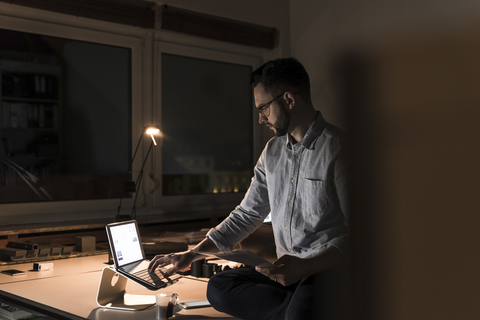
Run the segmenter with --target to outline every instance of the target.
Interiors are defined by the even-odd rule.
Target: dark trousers
[[[284,320],[335,319],[346,319],[348,297],[344,289],[345,276],[342,271],[342,278],[338,278],[338,270],[325,271],[317,275],[306,278],[295,284],[285,287],[257,272],[252,268],[241,268],[222,272],[212,277],[209,281],[207,292],[207,297],[212,306],[217,310],[241,319],[249,320],[264,319]]]

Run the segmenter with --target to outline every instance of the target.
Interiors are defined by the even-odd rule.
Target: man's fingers
[[[171,268],[166,271],[164,271],[164,277],[169,277],[175,273],[177,271],[176,268],[173,267]]]
[[[169,263],[165,263],[165,256],[155,256],[151,261],[147,269],[151,271],[156,269],[159,267],[163,267],[163,266],[168,264]]]
[[[159,259],[158,256],[155,256],[150,262],[148,266],[148,269],[151,270],[155,269],[154,267],[157,260]]]
[[[158,255],[153,258],[148,266],[148,270],[151,272],[158,268],[162,268],[166,266],[170,266],[166,271],[164,269],[165,275],[169,276],[182,269],[183,269],[189,266],[193,258],[188,251],[179,253],[164,255]]]
[[[262,267],[256,266],[255,269],[258,272],[268,277],[270,277],[270,275],[273,271],[276,268],[268,267]]]
[[[282,267],[257,267],[259,266],[255,267],[255,270],[260,273],[271,279],[271,280],[283,285],[285,285],[285,275]]]

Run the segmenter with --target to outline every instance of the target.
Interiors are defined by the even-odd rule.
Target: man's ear
[[[287,91],[284,95],[283,97],[287,104],[289,109],[291,109],[295,106],[296,102],[295,96],[291,93]]]

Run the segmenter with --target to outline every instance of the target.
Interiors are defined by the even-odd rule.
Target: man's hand
[[[285,286],[288,286],[301,280],[302,279],[320,272],[324,270],[336,267],[346,262],[345,256],[343,254],[338,248],[332,246],[310,258],[303,259],[293,256],[285,255],[281,257],[274,262],[275,267],[256,267],[256,271],[261,273],[273,280]]]
[[[262,267],[256,266],[256,271],[261,273],[273,280],[285,286],[288,286],[299,281],[306,277],[310,275],[307,269],[303,266],[307,264],[307,260],[292,256],[286,255],[278,259],[273,263],[276,266],[272,267]]]
[[[148,270],[151,271],[164,267],[168,265],[172,265],[172,267],[165,272],[164,276],[168,277],[176,272],[184,269],[190,266],[193,261],[199,260],[205,257],[205,255],[196,252],[194,251],[214,252],[218,252],[218,249],[210,238],[206,238],[191,250],[178,253],[174,253],[166,255],[158,255],[153,258],[148,266]]]
[[[196,253],[189,251],[184,251],[186,252],[174,253],[166,255],[158,255],[153,258],[150,263],[148,267],[148,271],[153,271],[157,269],[171,264],[173,266],[165,272],[164,276],[168,277],[176,272],[184,269],[190,266],[191,262],[200,259]]]

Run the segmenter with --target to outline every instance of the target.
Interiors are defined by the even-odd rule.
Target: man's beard
[[[279,115],[276,121],[272,126],[275,130],[274,131],[275,136],[283,136],[287,134],[290,123],[290,116],[284,106],[282,105],[283,106],[279,109],[280,111]]]

